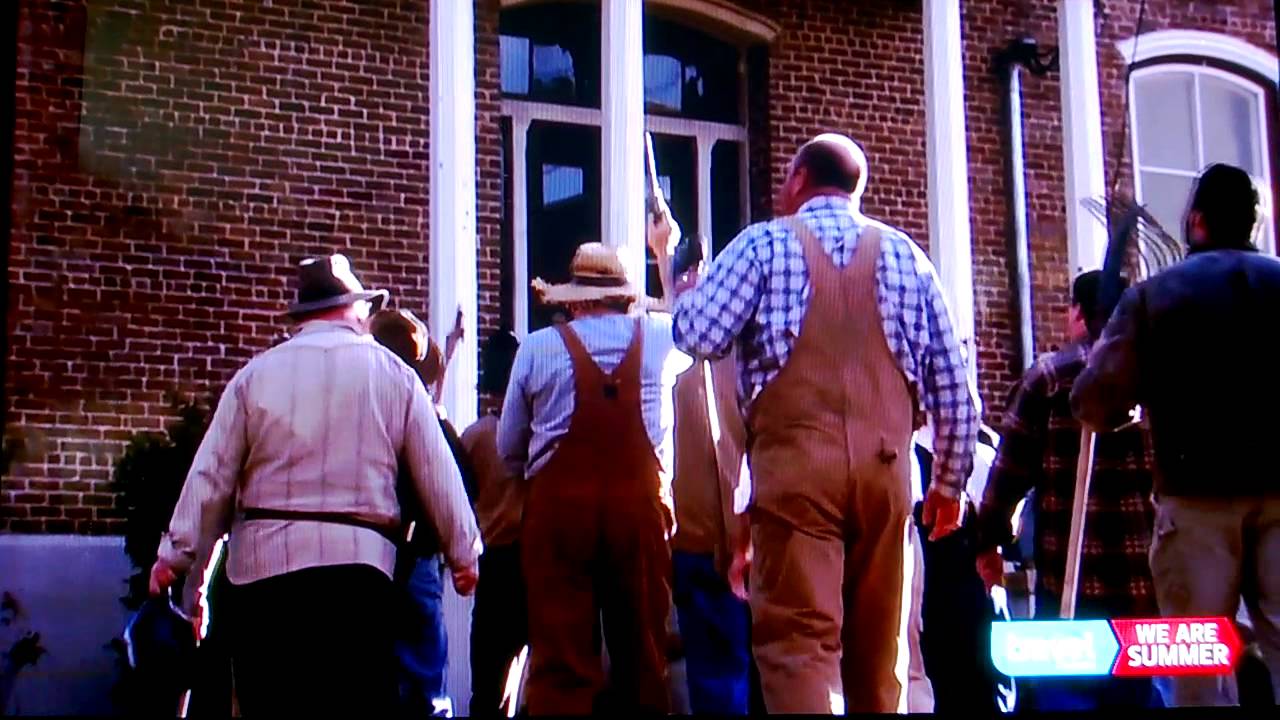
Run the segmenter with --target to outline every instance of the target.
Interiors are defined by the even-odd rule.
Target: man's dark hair
[[[809,184],[815,187],[834,187],[852,194],[857,191],[860,171],[856,166],[851,166],[848,157],[838,148],[829,143],[819,142],[812,142],[801,147],[795,158],[795,170],[803,168],[808,172]]]
[[[1070,302],[1073,307],[1079,307],[1087,324],[1094,325],[1097,316],[1102,272],[1098,270],[1091,270],[1077,276],[1072,285]],[[1124,277],[1120,278],[1121,291],[1127,289],[1128,281]]]
[[[498,330],[488,336],[480,347],[481,374],[479,389],[485,393],[501,396],[505,394],[519,343],[514,334],[509,330]]]
[[[1200,213],[1208,235],[1207,244],[1214,247],[1246,247],[1250,245],[1252,232],[1257,220],[1258,193],[1249,175],[1242,169],[1226,164],[1218,163],[1210,166],[1199,176],[1194,187],[1189,209]]]

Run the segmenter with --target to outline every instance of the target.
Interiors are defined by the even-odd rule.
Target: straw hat
[[[579,245],[570,266],[571,279],[569,283],[552,285],[539,278],[532,281],[531,285],[540,302],[551,305],[562,305],[613,300],[635,302],[639,294],[635,288],[627,279],[625,271],[615,249],[596,242]]]

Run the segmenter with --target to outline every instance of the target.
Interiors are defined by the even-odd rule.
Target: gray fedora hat
[[[343,254],[334,254],[327,257],[308,258],[299,264],[296,301],[288,309],[287,314],[292,317],[366,301],[371,303],[373,312],[379,311],[390,295],[386,290],[365,290],[351,270],[349,261]]]

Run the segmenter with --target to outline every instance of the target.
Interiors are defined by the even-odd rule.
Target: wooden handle
[[[1088,498],[1093,468],[1096,434],[1086,427],[1082,431],[1073,500],[1072,514],[1065,571],[1063,581],[1060,616],[1064,620],[1074,619],[1076,609]]]

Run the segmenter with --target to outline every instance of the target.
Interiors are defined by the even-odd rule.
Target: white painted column
[[[924,0],[924,28],[929,224],[930,248],[959,338],[968,351],[970,378],[976,381],[977,368],[969,192],[960,5],[956,0]]]
[[[1059,54],[1063,116],[1063,133],[1066,209],[1070,272],[1072,276],[1083,270],[1096,269],[1102,266],[1108,240],[1106,228],[1083,207],[1082,201],[1090,197],[1104,197],[1106,193],[1102,127],[1093,0],[1058,0]]]
[[[699,135],[696,140],[696,176],[698,224],[697,231],[708,245],[704,249],[706,258],[710,259],[713,225],[711,195],[711,172],[712,152],[714,141],[704,135]],[[689,233],[692,229],[685,229],[684,233]]]
[[[643,290],[646,278],[645,227],[643,64],[643,3],[638,0],[602,0],[602,67],[603,145],[602,242],[618,248],[630,280]]]
[[[457,309],[461,304],[465,317],[465,339],[457,349],[448,373],[442,400],[454,425],[463,429],[477,417],[477,358],[476,325],[477,315],[476,140],[473,3],[454,0],[430,0],[430,141],[429,266],[430,332],[441,345],[454,324]]]
[[[512,191],[513,205],[512,214],[514,244],[513,293],[512,301],[514,330],[519,340],[523,341],[528,331],[529,311],[528,243],[528,214],[527,151],[530,122],[527,117],[513,118],[512,127],[512,142],[513,156],[511,160],[513,170]]]

